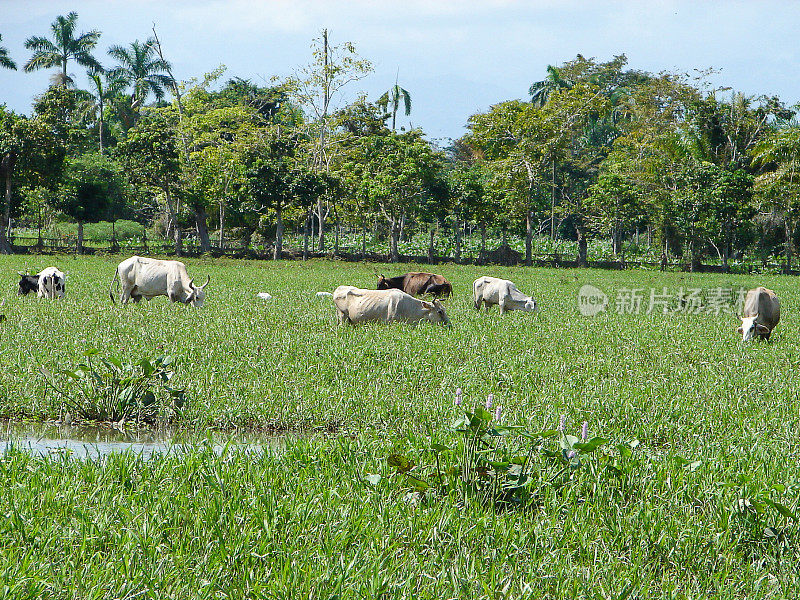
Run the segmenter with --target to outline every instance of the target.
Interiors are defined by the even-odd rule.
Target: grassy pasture
[[[212,278],[206,306],[196,311],[159,299],[136,306],[112,306],[106,292],[118,258],[0,257],[0,271],[9,274],[3,287],[0,406],[3,416],[54,418],[59,404],[37,375],[37,362],[54,369],[73,365],[87,345],[127,359],[167,352],[181,357],[179,376],[191,399],[179,422],[188,428],[338,426],[346,435],[291,440],[285,454],[257,457],[198,452],[146,462],[130,455],[83,462],[8,453],[0,463],[0,598],[219,598],[469,598],[619,598],[626,589],[635,598],[790,598],[799,593],[797,525],[773,512],[758,516],[735,508],[739,499],[765,492],[796,510],[798,469],[798,353],[800,295],[794,278],[453,266],[435,268],[454,282],[455,297],[446,303],[453,330],[430,325],[337,327],[332,302],[313,295],[343,283],[372,287],[375,270],[393,274],[407,268],[328,262],[262,262],[187,260],[191,275]],[[432,438],[451,443],[452,393],[459,385],[470,404],[493,392],[507,422],[552,429],[562,413],[574,433],[586,419],[592,432],[617,441],[639,440],[636,469],[623,484],[583,476],[565,493],[544,493],[533,510],[498,512],[437,497],[406,503],[403,485],[390,479],[385,457],[396,449],[413,455]],[[659,289],[771,286],[782,299],[783,316],[771,343],[740,344],[733,315],[602,314],[586,318],[576,311],[577,291],[585,282],[603,289],[613,301],[620,288]],[[481,273],[507,277],[537,297],[538,313],[476,313],[471,306],[471,281]],[[51,263],[69,272],[67,297],[61,303],[15,297],[15,270],[28,267],[35,271]],[[385,475],[377,487],[362,481],[367,472]],[[266,303],[254,297],[260,290],[276,296]],[[693,463],[689,468],[675,462],[678,455]]]

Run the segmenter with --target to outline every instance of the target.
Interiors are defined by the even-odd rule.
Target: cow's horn
[[[207,275],[207,281],[198,289],[204,290],[207,285],[209,284],[210,280],[210,275]]]

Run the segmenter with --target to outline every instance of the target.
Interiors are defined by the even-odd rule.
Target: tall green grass
[[[427,324],[338,327],[330,300],[314,294],[344,284],[373,287],[376,269],[394,275],[402,268],[361,264],[187,260],[192,276],[212,275],[205,306],[199,311],[159,299],[125,307],[111,305],[107,287],[119,258],[0,257],[6,320],[0,326],[0,413],[5,417],[56,418],[62,406],[39,374],[40,364],[52,371],[71,365],[88,346],[128,361],[163,353],[180,358],[174,385],[187,390],[179,427],[321,427],[339,433],[291,441],[284,453],[259,456],[201,451],[147,461],[129,454],[88,462],[10,452],[0,458],[0,592],[1,598],[566,598],[792,598],[799,594],[797,524],[762,501],[772,500],[798,512],[798,294],[795,278],[445,266],[435,269],[453,281],[455,295],[446,303],[453,330]],[[552,430],[565,413],[569,434],[577,435],[582,421],[612,444],[637,440],[634,469],[622,482],[580,471],[574,484],[557,491],[543,487],[527,509],[494,511],[481,504],[430,494],[419,497],[386,462],[395,453],[429,465],[431,443],[454,444],[452,394],[458,386],[469,403],[481,403],[490,392],[503,407],[503,423]],[[734,314],[603,314],[586,318],[576,311],[577,290],[589,282],[614,297],[620,288],[771,286],[782,299],[783,316],[771,343],[740,344]],[[538,313],[477,313],[471,308],[470,282],[481,273],[508,277],[537,298]],[[66,299],[51,302],[15,296],[16,269],[38,270],[52,263],[69,272]],[[259,290],[273,294],[273,301],[256,300]],[[376,486],[365,477],[382,474]]]

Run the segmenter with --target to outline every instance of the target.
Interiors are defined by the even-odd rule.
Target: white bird
[[[270,294],[266,292],[260,292],[258,293],[257,294],[257,298],[264,300],[269,300],[273,298],[274,297]]]
[[[318,297],[332,297],[333,295],[332,293],[323,291],[319,291],[321,292],[317,292],[316,295]]]

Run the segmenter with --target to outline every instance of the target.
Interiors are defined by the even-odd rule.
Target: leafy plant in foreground
[[[636,440],[611,447],[604,437],[588,437],[588,423],[584,422],[580,437],[565,434],[566,417],[562,415],[558,430],[529,431],[525,426],[500,424],[502,410],[499,405],[492,412],[494,397],[490,393],[484,406],[478,405],[472,409],[458,408],[460,413],[449,430],[462,438],[453,448],[434,441],[427,450],[433,455],[434,465],[418,467],[409,457],[394,453],[387,458],[387,463],[419,493],[439,492],[443,494],[456,493],[463,501],[473,497],[486,504],[523,504],[532,502],[547,489],[557,491],[576,480],[581,470],[596,481],[603,475],[624,481],[639,461],[633,460],[633,451],[638,444]],[[454,402],[456,407],[463,406],[463,392],[458,388]],[[558,448],[547,447],[547,440],[558,438]],[[368,479],[374,486],[381,478],[371,474]]]
[[[73,369],[65,369],[58,373],[64,377],[59,382],[45,367],[40,367],[47,381],[59,395],[66,410],[85,420],[120,422],[132,420],[145,423],[151,423],[169,418],[169,412],[177,410],[183,406],[185,395],[184,390],[171,387],[170,382],[174,375],[175,359],[170,356],[159,356],[151,359],[143,358],[136,363],[125,362],[113,356],[100,357],[97,349],[89,349],[84,353],[85,361],[80,363]]]

